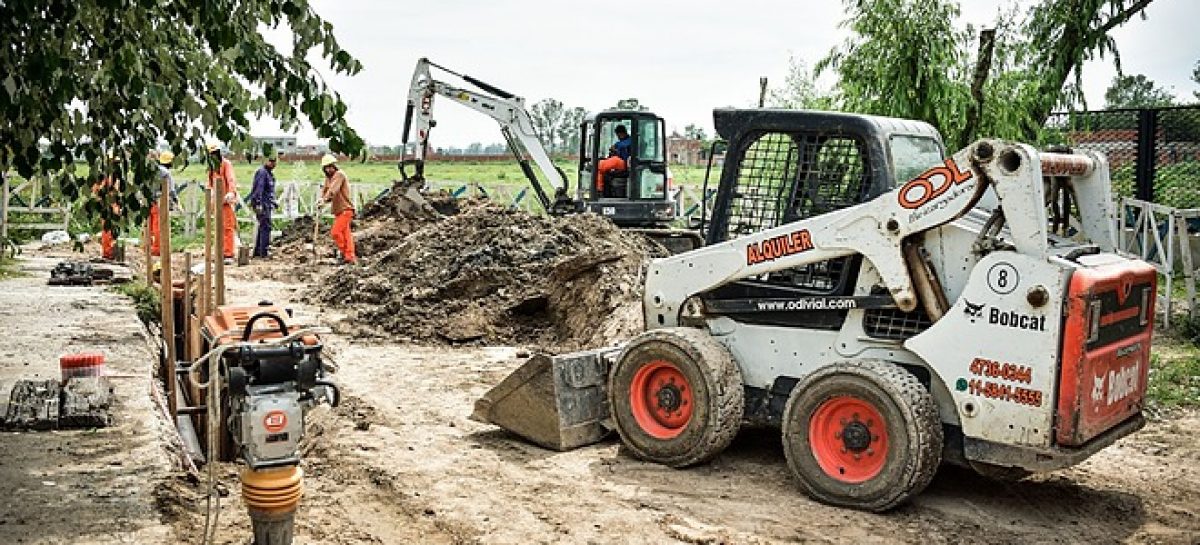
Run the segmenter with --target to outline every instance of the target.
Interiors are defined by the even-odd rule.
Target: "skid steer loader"
[[[704,462],[722,451],[746,421],[779,426],[788,464],[806,493],[826,503],[874,511],[887,510],[925,489],[943,460],[987,474],[1012,477],[1071,466],[1142,426],[1157,278],[1149,264],[1115,254],[1116,235],[1107,162],[1098,153],[1040,153],[1027,145],[983,139],[946,158],[938,133],[925,123],[827,112],[718,109],[714,114],[717,131],[730,143],[704,248],[654,261],[646,270],[643,306],[646,332],[619,347],[534,359],[478,401],[474,418],[500,425],[547,447],[566,449],[597,441],[611,429],[641,458],[678,468]]]

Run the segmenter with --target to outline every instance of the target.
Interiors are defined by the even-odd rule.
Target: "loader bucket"
[[[598,442],[608,436],[609,430],[605,423],[609,416],[606,388],[610,365],[620,349],[612,347],[557,356],[535,355],[476,402],[472,420],[496,425],[545,448],[563,451]]]

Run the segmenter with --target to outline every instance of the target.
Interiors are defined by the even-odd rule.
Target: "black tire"
[[[906,501],[927,487],[940,465],[944,439],[942,427],[932,395],[912,374],[889,362],[868,360],[834,364],[817,370],[798,384],[789,397],[783,418],[783,443],[789,467],[809,496],[826,503],[876,512],[884,511]],[[883,420],[883,429],[873,422],[875,415]]]
[[[744,411],[744,387],[740,371],[727,349],[702,330],[687,328],[670,328],[646,332],[631,341],[620,354],[609,378],[608,396],[613,419],[624,444],[639,458],[677,468],[698,464],[710,460],[729,445],[738,431]],[[633,396],[639,376],[655,376],[667,373],[672,384],[680,383],[672,394],[669,386],[658,387],[652,399],[648,388],[639,388],[639,399],[643,399],[641,411],[636,407],[639,402]],[[673,428],[658,426],[654,416],[673,408],[676,421]],[[678,416],[686,410],[687,417]]]
[[[987,479],[1003,482],[1016,482],[1031,476],[1033,472],[1022,468],[996,465],[982,462],[970,461],[969,466],[975,473]]]

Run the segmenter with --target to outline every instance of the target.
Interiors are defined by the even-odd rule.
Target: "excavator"
[[[902,504],[925,489],[943,462],[968,467],[989,477],[1011,479],[1072,466],[1145,425],[1143,415],[1157,286],[1154,268],[1118,252],[1108,164],[1100,153],[1041,152],[1025,144],[985,138],[947,156],[937,130],[923,122],[832,112],[721,109],[714,112],[715,128],[729,145],[703,247],[649,262],[644,275],[642,307],[645,331],[622,345],[531,359],[477,401],[473,419],[495,424],[544,447],[565,450],[597,442],[614,430],[633,456],[679,469],[706,462],[723,452],[744,424],[775,426],[780,432],[786,462],[803,492],[822,502],[878,513]]]
[[[539,139],[523,98],[466,74],[461,74],[421,57],[414,70],[407,100],[402,137],[403,148],[407,151],[411,136],[416,136],[414,156],[402,160],[399,165],[402,176],[409,185],[423,184],[431,130],[437,125],[433,115],[435,100],[440,95],[497,121],[504,138],[543,209],[553,215],[591,212],[608,218],[619,227],[639,232],[675,253],[698,247],[703,242],[697,232],[671,228],[678,208],[670,193],[664,119],[650,112],[634,110],[606,110],[589,115],[579,128],[581,132],[577,181],[572,191],[566,173],[555,165]],[[601,162],[617,142],[618,126],[628,134],[629,151],[622,168],[599,172]],[[434,77],[434,70],[461,79],[467,85],[455,85]],[[541,172],[541,179],[534,170],[533,165]]]

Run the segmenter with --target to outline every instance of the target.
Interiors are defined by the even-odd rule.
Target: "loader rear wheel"
[[[703,330],[687,328],[672,328],[646,332],[629,343],[619,356],[610,377],[609,402],[614,421],[624,444],[639,458],[678,468],[701,463],[714,457],[729,445],[739,428],[744,409],[744,388],[740,372],[728,351]]]
[[[943,431],[933,396],[912,374],[892,363],[870,360],[834,364],[814,372],[796,386],[789,397],[783,419],[783,443],[789,466],[809,495],[821,502],[878,512],[892,508],[922,491],[932,479],[941,461]]]

